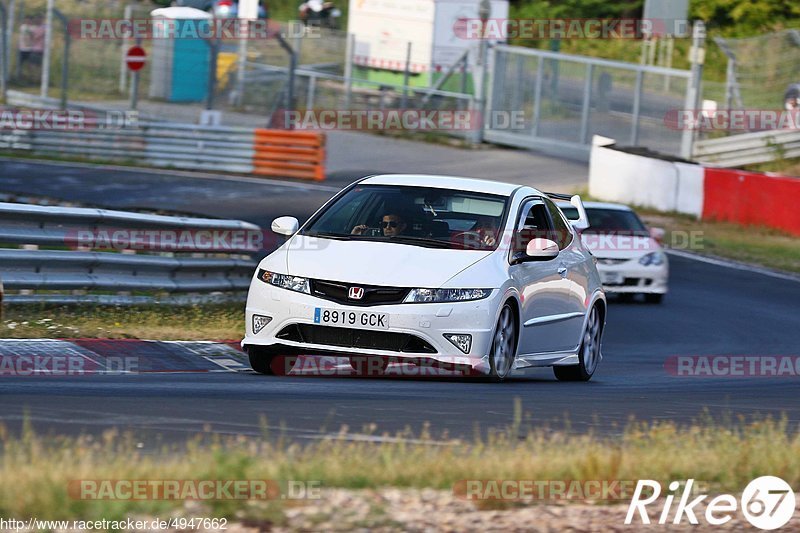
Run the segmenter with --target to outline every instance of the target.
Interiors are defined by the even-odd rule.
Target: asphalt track
[[[502,384],[467,379],[312,377],[267,377],[236,369],[214,372],[155,372],[121,375],[90,375],[74,377],[0,377],[0,422],[17,432],[26,416],[37,431],[46,434],[98,433],[112,426],[131,429],[146,440],[157,434],[175,439],[207,429],[222,433],[261,435],[264,419],[272,435],[283,433],[294,439],[315,439],[346,427],[357,435],[372,423],[370,434],[393,433],[408,428],[417,433],[429,422],[433,434],[470,438],[478,429],[503,428],[512,422],[516,398],[523,404],[524,428],[544,426],[582,431],[618,432],[631,419],[689,422],[707,411],[720,419],[743,416],[785,415],[792,423],[800,422],[799,377],[678,377],[669,373],[669,357],[683,355],[800,356],[798,309],[799,281],[672,256],[671,291],[662,305],[614,302],[610,307],[604,346],[605,359],[591,383],[556,383],[549,368],[525,372]],[[50,196],[97,204],[115,204],[138,201],[113,194],[113,186],[102,190],[74,186],[103,172],[57,168],[61,186],[47,186],[44,174],[20,180],[9,170],[0,178],[0,192],[32,193],[31,178]],[[285,206],[293,193],[306,204],[296,207],[300,215],[333,191],[305,189],[271,183],[269,192],[277,196],[258,213],[266,220],[275,215],[274,205]],[[142,186],[137,197],[163,198]],[[196,202],[201,180],[194,179],[192,191]],[[70,188],[62,179],[66,174],[75,180]],[[216,203],[229,210],[236,201]],[[214,199],[209,196],[207,209],[214,210]],[[180,198],[179,191],[171,191],[172,199]],[[136,182],[132,177],[126,186],[129,190]],[[232,193],[241,186],[228,183]]]

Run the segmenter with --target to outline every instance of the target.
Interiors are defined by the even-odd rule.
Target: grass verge
[[[650,478],[664,482],[691,478],[703,483],[708,493],[740,491],[751,479],[766,474],[779,476],[795,487],[800,481],[800,434],[783,420],[765,419],[750,422],[718,423],[708,420],[682,428],[672,423],[633,424],[619,437],[578,436],[537,429],[520,438],[518,427],[469,442],[442,441],[432,446],[429,433],[412,440],[407,432],[397,436],[404,439],[381,443],[336,439],[323,440],[305,444],[288,443],[265,432],[263,438],[255,439],[201,435],[184,444],[145,450],[133,435],[110,431],[99,438],[89,437],[46,439],[36,435],[26,426],[18,437],[0,430],[0,516],[118,520],[131,516],[163,516],[191,507],[193,514],[280,523],[290,506],[316,505],[313,500],[233,500],[181,501],[76,499],[68,489],[71,480],[274,480],[280,488],[291,481],[320,482],[322,493],[331,488],[364,489],[387,487],[442,490],[452,493],[455,483],[466,480],[629,480]]]
[[[800,273],[800,239],[775,229],[753,226],[743,226],[727,222],[707,221],[698,221],[693,216],[670,213],[665,213],[644,209],[636,210],[650,226],[663,228],[667,231],[664,242],[671,247],[705,255],[721,257],[783,271]]]
[[[184,306],[170,305],[163,306],[155,305],[117,306],[84,304],[66,306],[42,304],[21,304],[4,306],[2,338],[139,338],[153,340],[216,340],[241,339],[244,328],[244,303],[227,303],[222,304],[188,305]]]

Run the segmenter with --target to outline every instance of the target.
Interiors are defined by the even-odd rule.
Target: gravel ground
[[[739,514],[723,526],[704,526],[703,507],[697,515],[702,525],[663,526],[656,524],[648,526],[637,523],[625,526],[624,521],[628,504],[593,504],[589,502],[563,502],[515,506],[505,510],[480,510],[472,502],[459,499],[447,491],[385,489],[374,491],[328,490],[319,502],[299,507],[286,508],[286,524],[276,527],[263,523],[233,523],[228,531],[238,533],[262,531],[359,531],[381,532],[398,531],[421,532],[483,532],[488,531],[581,532],[638,531],[651,528],[661,531],[757,531]],[[799,531],[800,511],[796,511],[793,519],[781,531]],[[650,519],[657,523],[658,517],[655,510]]]

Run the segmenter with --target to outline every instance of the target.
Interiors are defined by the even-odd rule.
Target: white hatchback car
[[[581,234],[583,242],[597,258],[597,266],[605,292],[623,295],[642,294],[648,303],[660,303],[668,290],[669,264],[660,242],[664,235],[664,230],[659,228],[647,228],[635,212],[627,206],[621,204],[594,202],[585,202],[585,207],[590,227]],[[559,202],[559,206],[568,218],[578,218],[577,209],[567,203]]]
[[[469,369],[501,381],[515,368],[552,365],[558,380],[590,380],[601,358],[601,343],[606,317],[606,301],[594,260],[577,233],[587,225],[581,198],[572,197],[572,204],[580,215],[571,225],[548,195],[530,187],[475,179],[417,175],[379,175],[354,182],[327,202],[301,227],[293,217],[277,218],[271,230],[291,237],[274,252],[261,261],[251,283],[246,308],[246,336],[242,342],[254,371],[267,374],[277,372],[272,363],[277,355],[333,355],[353,358],[376,357],[385,360],[432,361]]]

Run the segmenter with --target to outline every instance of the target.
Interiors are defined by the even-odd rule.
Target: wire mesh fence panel
[[[620,144],[642,146],[672,155],[678,155],[681,149],[682,132],[671,126],[666,119],[670,114],[684,107],[690,72],[569,55],[518,47],[497,46],[494,53],[489,108],[489,117],[499,112],[520,115],[524,120],[507,123],[490,123],[487,130],[487,139],[517,146],[588,157],[588,147],[594,134],[615,139]]]
[[[734,63],[732,74],[728,81],[731,107],[739,107],[747,109],[777,109],[783,107],[784,93],[790,84],[800,83],[800,30],[786,30],[759,36],[736,39],[714,39],[717,43]]]

